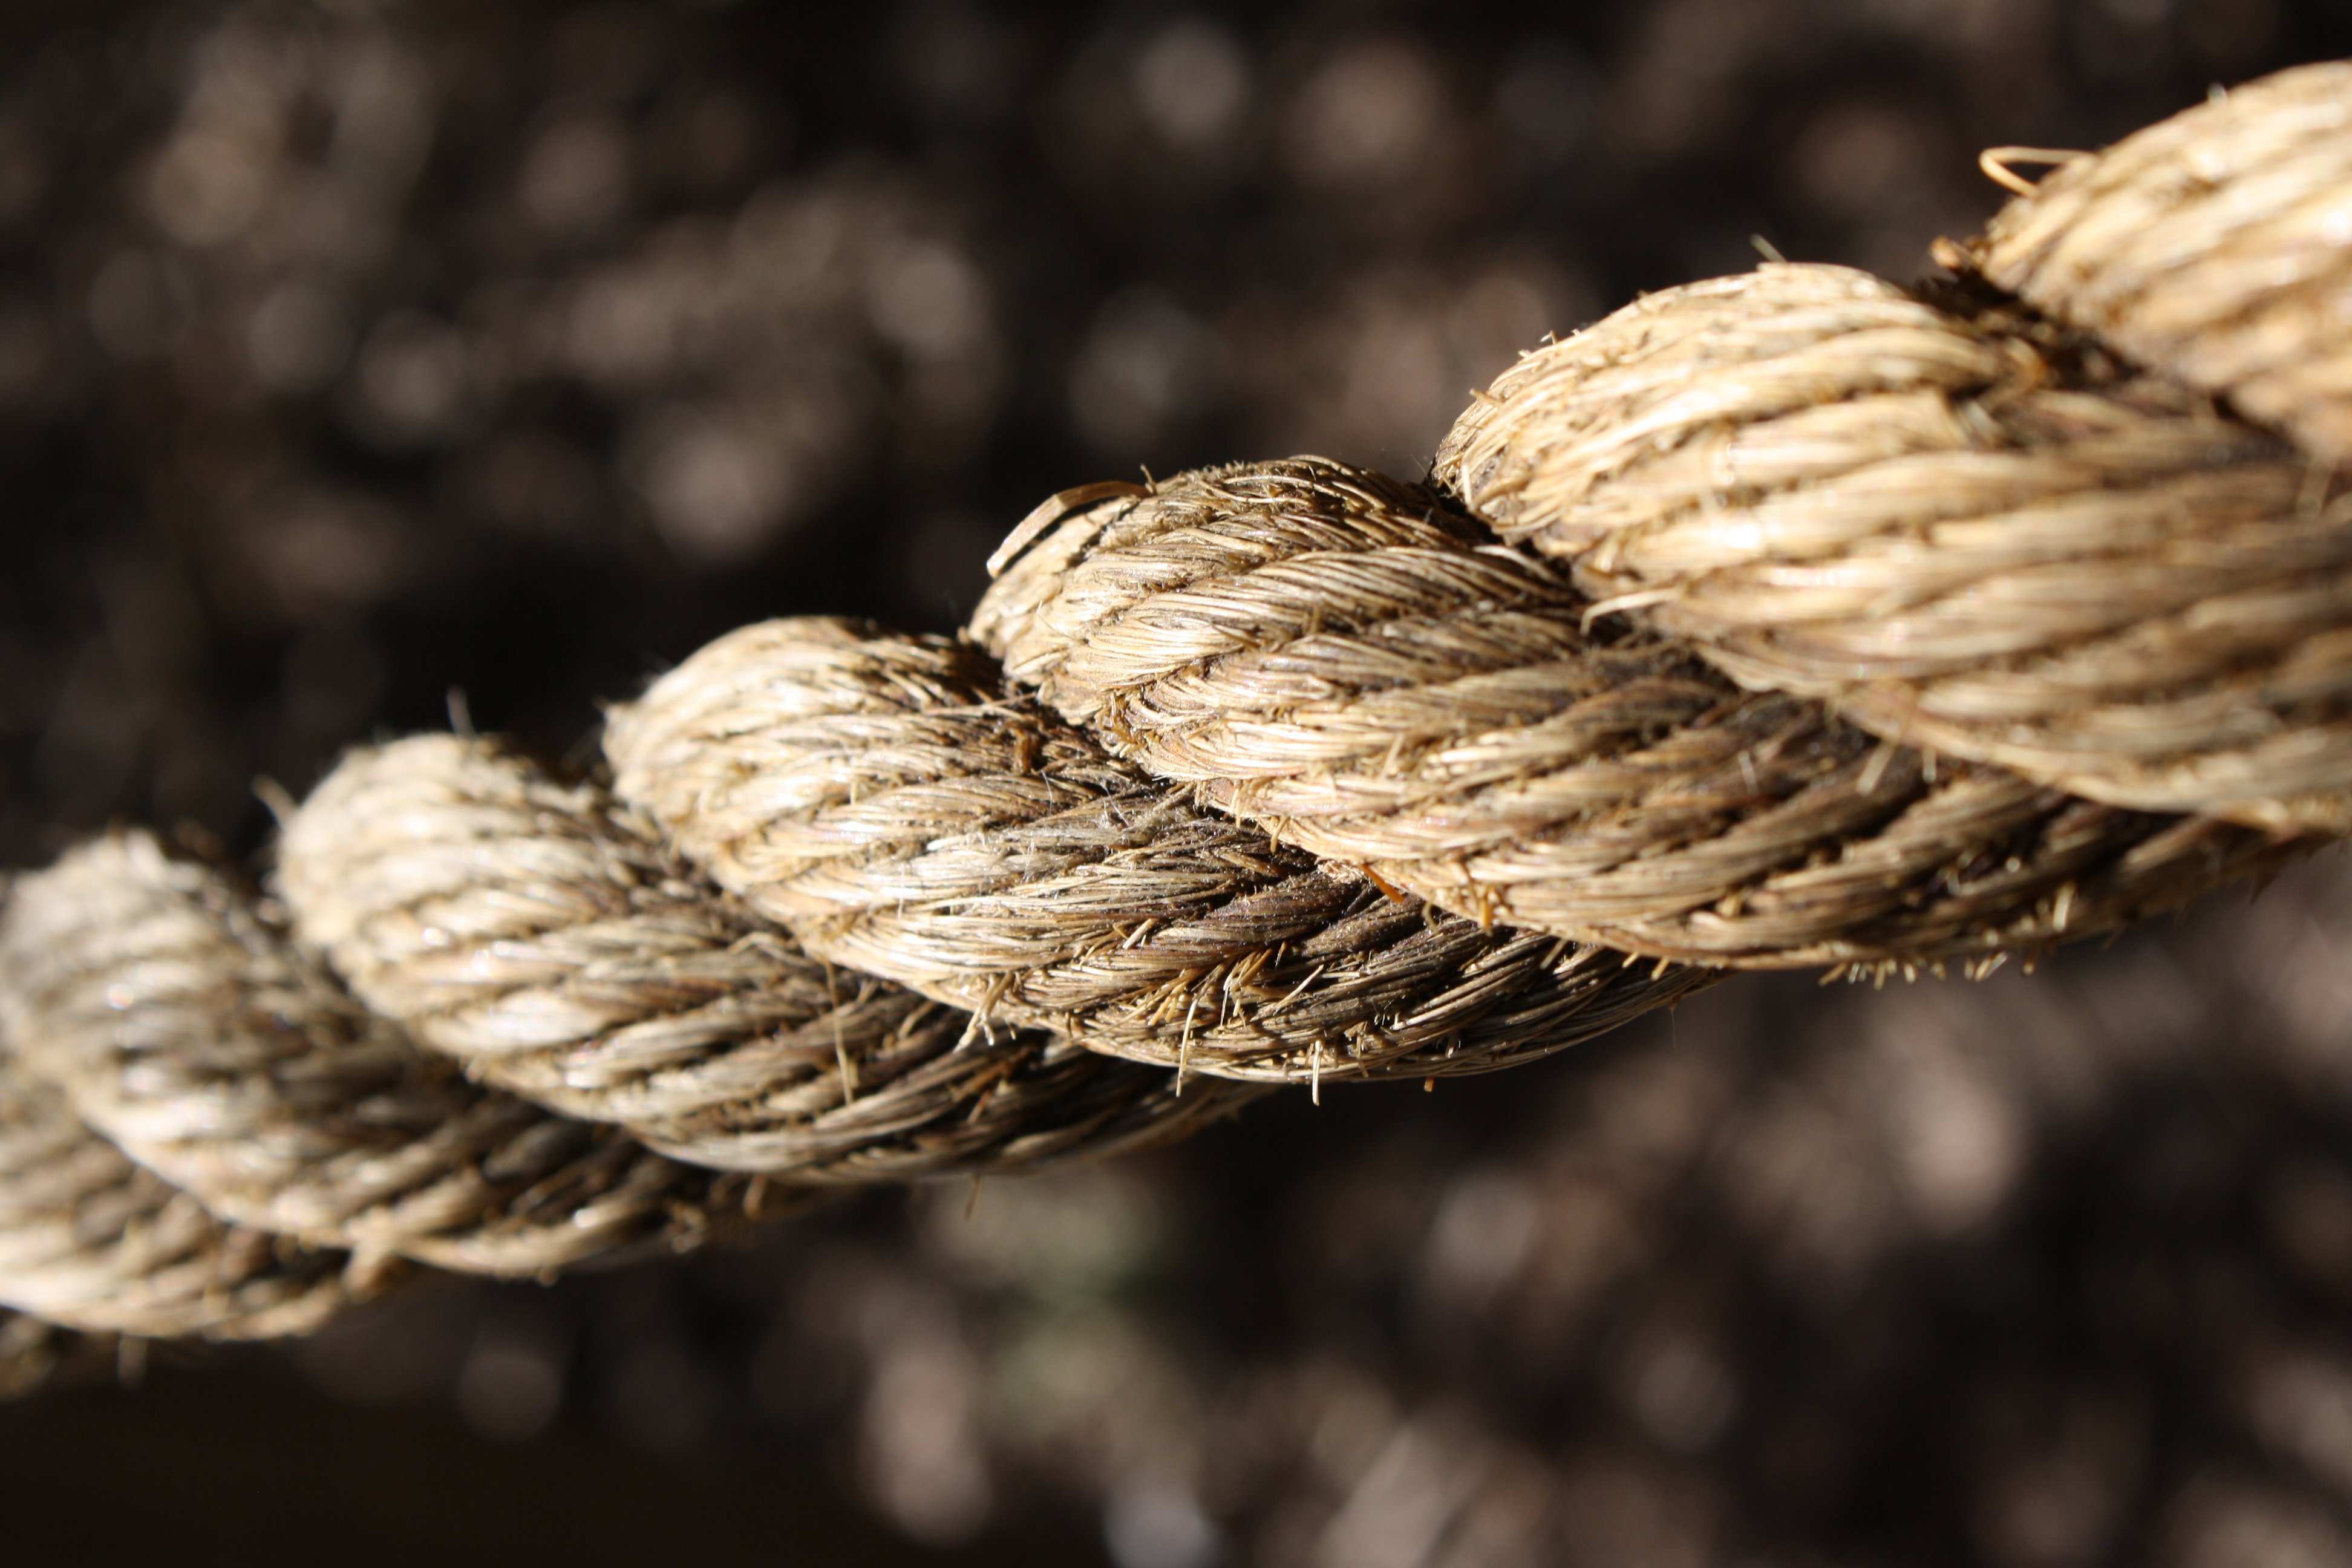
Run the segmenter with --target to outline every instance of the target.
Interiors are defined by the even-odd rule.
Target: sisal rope
[[[608,716],[604,771],[562,780],[492,742],[430,735],[352,752],[285,822],[269,896],[128,830],[16,880],[0,929],[0,1306],[89,1335],[299,1333],[420,1265],[518,1275],[682,1247],[856,1184],[1013,1171],[1180,1138],[1279,1084],[1488,1071],[1562,1049],[1744,967],[1970,971],[2181,906],[2352,827],[2352,66],[2284,72],[2061,167],[1946,259],[1956,280],[1910,291],[1841,268],[1778,265],[1656,295],[1520,359],[1458,421],[1423,486],[1310,458],[1065,491],[1014,531],[967,637],[950,642],[828,618],[774,621],[721,637]]]

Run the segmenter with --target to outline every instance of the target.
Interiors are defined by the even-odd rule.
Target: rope
[[[1678,641],[1584,626],[1595,607],[1559,569],[1466,536],[1435,496],[1310,461],[1189,477],[1149,497],[1099,504],[1058,523],[997,582],[973,628],[1057,710],[1093,726],[1158,776],[1192,784],[1223,809],[1469,918],[1643,953],[1727,965],[1922,964],[2029,948],[2124,923],[2276,860],[2264,835],[2210,818],[2175,819],[2107,806],[2004,771],[1939,762],[1780,691],[1746,695]],[[664,819],[691,847],[693,824]]]
[[[300,1332],[424,1265],[520,1275],[688,1247],[856,1185],[1019,1170],[1181,1138],[1279,1084],[1493,1071],[1584,1040],[1743,967],[1969,971],[2171,910],[2352,829],[2352,66],[2331,64],[2243,88],[2028,186],[1973,247],[1942,250],[1958,281],[1908,291],[1844,268],[1782,264],[1654,296],[1520,360],[1462,416],[1423,486],[1310,458],[1065,491],[1015,530],[965,638],[923,638],[837,619],[777,620],[723,637],[608,715],[604,773],[565,782],[491,741],[427,735],[353,752],[284,821],[270,895],[124,830],[16,880],[0,931],[0,1305],[88,1334],[258,1336]]]
[[[2147,811],[2207,813],[2268,827],[2347,832],[2352,778],[2352,535],[2340,464],[2352,451],[2352,95],[2345,65],[2293,70],[2194,110],[2054,174],[2003,211],[1974,251],[1949,255],[1983,271],[1939,303],[1841,268],[1777,268],[1657,295],[1509,370],[1447,437],[1436,472],[1502,534],[1570,563],[1580,587],[1688,645],[1745,686],[1820,698],[1874,735],[2000,766],[2091,798]]]

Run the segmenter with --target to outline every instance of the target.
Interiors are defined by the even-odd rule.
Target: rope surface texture
[[[725,636],[608,715],[604,768],[562,779],[492,741],[438,734],[353,752],[286,820],[266,891],[129,829],[15,879],[0,926],[0,1305],[86,1333],[251,1337],[301,1332],[420,1266],[520,1276],[693,1245],[847,1185],[1011,1171],[1177,1138],[1279,1085],[1488,1071],[1558,1051],[1742,968],[1817,966],[1862,975],[1971,970],[2173,909],[2352,829],[2352,64],[2268,78],[2051,173],[1943,261],[1953,280],[1909,290],[1839,267],[1780,264],[1655,295],[1521,358],[1455,424],[1423,485],[1305,458],[1064,492],[1016,529],[963,638],[913,637],[841,619],[777,620]]]

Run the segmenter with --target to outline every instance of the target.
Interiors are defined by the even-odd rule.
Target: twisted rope
[[[2352,66],[2273,77],[2059,169],[1945,259],[1957,282],[1909,291],[1840,268],[1780,265],[1651,297],[1515,364],[1457,422],[1423,487],[1310,458],[1066,491],[1016,529],[965,639],[916,638],[836,619],[779,620],[723,637],[608,716],[605,773],[562,781],[492,742],[430,735],[354,752],[284,822],[271,898],[131,830],[16,881],[0,931],[0,1305],[89,1333],[261,1335],[299,1332],[421,1264],[520,1275],[700,1242],[856,1184],[1016,1170],[1179,1138],[1281,1083],[1483,1072],[1548,1055],[1745,967],[1970,970],[2177,907],[2352,827]]]

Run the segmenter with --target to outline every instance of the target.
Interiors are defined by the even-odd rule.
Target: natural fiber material
[[[2270,435],[2070,340],[2013,306],[1958,314],[1842,268],[1778,267],[1649,297],[1572,339],[1525,357],[1461,418],[1440,452],[1437,473],[1504,534],[1570,561],[1588,595],[1688,644],[1745,684],[1829,700],[1841,714],[1886,739],[2003,766],[2074,793],[2145,810],[2204,811],[2262,826],[2343,829],[2352,761],[2352,529],[2331,472]]]
[[[0,1071],[0,1304],[82,1331],[165,1337],[265,1338],[309,1331],[365,1292],[339,1252],[303,1249],[267,1232],[226,1225],[189,1194],[173,1188],[79,1122],[58,1092]]]
[[[471,1083],[358,1008],[219,875],[167,856],[151,836],[131,834],[89,843],[16,886],[0,926],[0,1019],[18,1064],[61,1089],[76,1114],[147,1167],[235,1223],[374,1255],[399,1254],[467,1271],[534,1274],[644,1239],[686,1240],[707,1225],[706,1205],[737,1206],[709,1173],[655,1157],[636,1143]]]
[[[1486,1071],[1559,1049],[1746,965],[1910,973],[2116,929],[2352,829],[2352,494],[2343,493],[2349,76],[2334,67],[2254,87],[2057,174],[2005,213],[1956,285],[1913,293],[1838,268],[1777,266],[1655,296],[1520,361],[1456,425],[1426,489],[1313,458],[1066,491],[1014,531],[966,642],[811,618],[746,627],[695,655],[609,719],[610,782],[559,782],[490,742],[432,736],[354,753],[284,825],[281,910],[135,832],[89,844],[13,888],[0,937],[0,1303],[93,1332],[293,1332],[382,1284],[401,1259],[513,1272],[698,1241],[845,1184],[1013,1170],[1179,1137],[1279,1082]]]
[[[1934,961],[2032,946],[2115,927],[2269,863],[2276,849],[2259,833],[2105,807],[1996,770],[1953,765],[1874,740],[1806,700],[1743,694],[1678,646],[1646,635],[1588,635],[1591,604],[1542,561],[1494,546],[1435,495],[1322,460],[1302,460],[1183,476],[1144,496],[1100,500],[1058,521],[1001,576],[975,618],[974,633],[1004,654],[1011,672],[1158,775],[1199,784],[1203,797],[1320,855],[1370,863],[1376,877],[1476,918],[1649,953],[1752,965]]]
[[[1103,1154],[1182,1132],[1234,1107],[1234,1093],[1212,1087],[1178,1099],[1169,1079],[1035,1033],[1002,1040],[986,1051],[956,1051],[968,1019],[872,974],[828,966],[685,868],[634,817],[593,786],[562,786],[489,742],[424,736],[350,757],[288,824],[279,874],[300,934],[325,952],[367,1004],[483,1077],[572,1117],[625,1124],[641,1142],[686,1160],[805,1184],[901,1180],[1018,1168],[1073,1152]]]
[[[1972,254],[1989,280],[2146,368],[2224,399],[2242,416],[2284,432],[2316,461],[2336,466],[2352,458],[2352,62],[2330,62],[2293,69],[2224,94],[2128,138],[2098,156],[2071,160],[1997,216]]]
[[[982,1030],[994,1018],[1055,1029],[1098,1049],[1186,1070],[1278,1080],[1485,1071],[1571,1044],[1685,992],[1703,976],[1626,970],[1618,959],[1528,933],[1497,932],[1391,900],[1370,880],[1217,816],[1108,755],[1092,737],[999,691],[986,660],[954,644],[880,634],[838,621],[792,620],[743,629],[707,647],[610,719],[606,741],[620,793],[643,807],[725,887],[791,928],[812,952],[972,1009]]]

